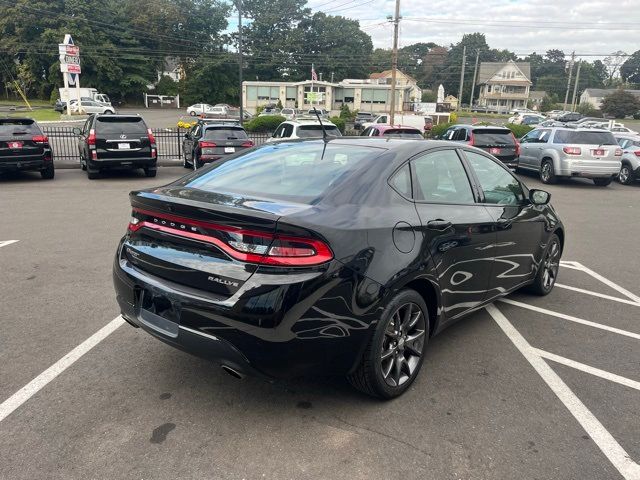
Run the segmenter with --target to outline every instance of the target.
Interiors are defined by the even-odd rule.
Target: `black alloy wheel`
[[[366,394],[386,399],[397,397],[406,391],[416,378],[422,365],[429,334],[429,315],[424,299],[415,290],[407,289],[401,291],[390,301],[382,315],[357,367],[347,378],[353,386]]]
[[[561,255],[562,251],[560,241],[556,234],[552,234],[550,238],[548,246],[533,283],[527,288],[533,293],[543,296],[549,294],[552,290],[557,280]]]

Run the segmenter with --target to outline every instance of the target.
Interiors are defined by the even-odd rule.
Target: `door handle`
[[[445,230],[452,226],[452,222],[441,219],[436,219],[428,222],[427,223],[427,228],[434,230]]]

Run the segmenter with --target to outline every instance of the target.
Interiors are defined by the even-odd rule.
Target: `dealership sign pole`
[[[75,94],[79,113],[81,110],[80,95],[79,76],[81,72],[79,51],[79,47],[75,45],[70,34],[66,34],[63,43],[59,44],[59,51],[60,69],[63,74],[64,86],[66,98],[67,114],[71,116],[69,85],[75,86]]]

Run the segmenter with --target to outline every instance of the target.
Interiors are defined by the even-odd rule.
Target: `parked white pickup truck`
[[[421,131],[430,130],[433,119],[431,116],[427,115],[405,114],[395,114],[394,119],[394,124],[396,125],[411,126],[420,129]],[[389,124],[390,120],[390,114],[381,114],[372,121],[363,123],[362,128],[363,130],[375,124]]]

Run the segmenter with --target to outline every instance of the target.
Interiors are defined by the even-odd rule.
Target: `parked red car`
[[[422,132],[417,128],[410,126],[394,125],[394,126],[387,124],[375,124],[365,129],[361,134],[361,136],[365,136],[376,137],[380,136],[384,137],[401,138],[414,139],[419,140],[424,139]]]

